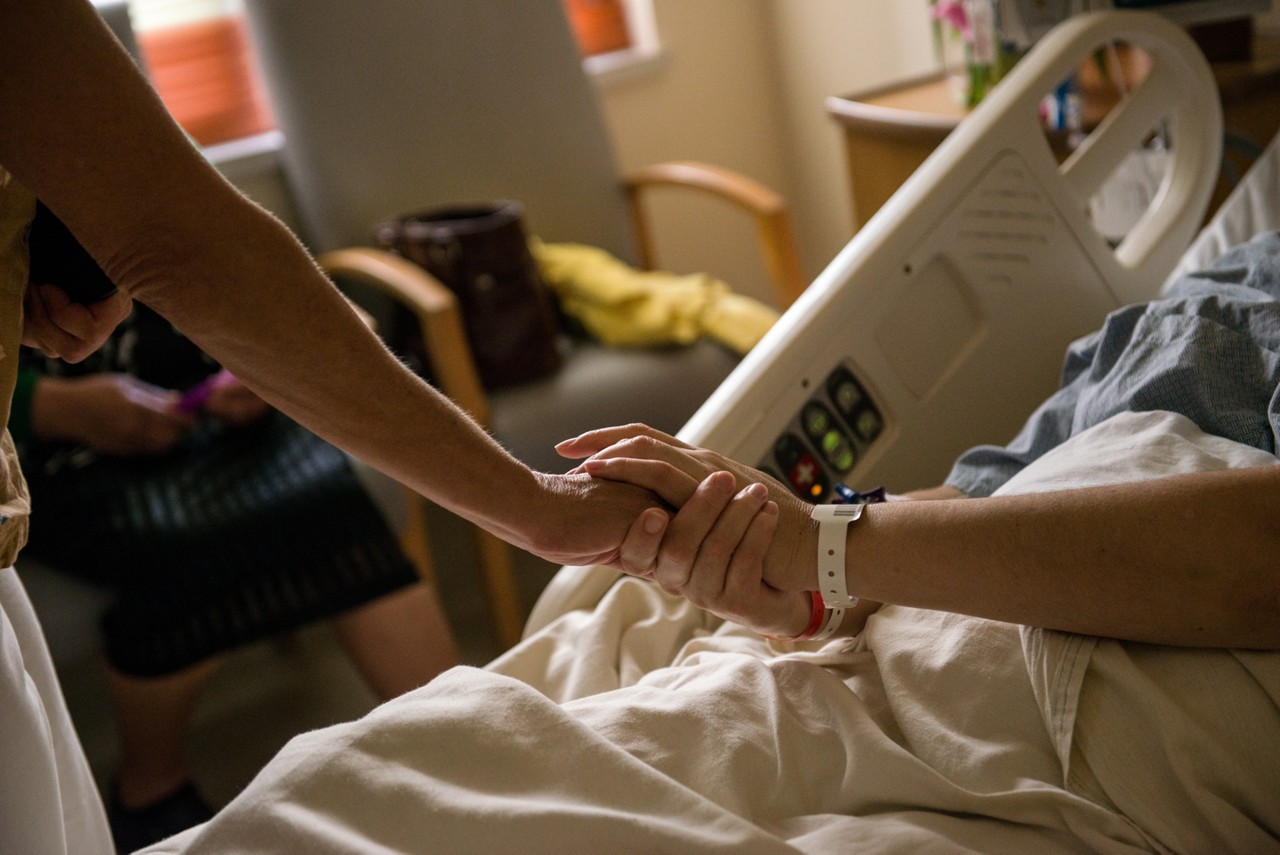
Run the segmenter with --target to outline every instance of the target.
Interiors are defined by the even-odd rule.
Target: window
[[[249,45],[244,22],[242,0],[127,0],[127,17],[138,52],[156,89],[176,120],[193,139],[204,147],[257,135],[273,129],[275,124]],[[114,4],[98,3],[108,21],[107,7]]]
[[[652,0],[562,0],[571,26],[584,58],[584,68],[599,81],[610,80],[656,62],[661,56]]]
[[[247,36],[242,0],[92,0],[125,44],[138,54],[154,85],[176,120],[197,143],[206,148],[258,136],[274,130],[275,122]],[[584,67],[596,80],[610,80],[657,61],[659,52],[652,0],[562,0],[584,58]]]

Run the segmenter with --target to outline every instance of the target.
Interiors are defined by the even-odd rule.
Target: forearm
[[[890,503],[870,506],[848,533],[847,571],[850,591],[871,599],[1069,631],[1175,645],[1280,648],[1280,624],[1274,619],[1280,602],[1280,466],[1204,473],[1126,485],[976,500]]]
[[[228,236],[202,234],[181,257],[153,257],[138,266],[146,270],[181,271],[180,278],[162,277],[129,284],[136,298],[156,309],[264,399],[326,439],[356,455],[442,505],[498,532],[511,535],[512,506],[531,506],[536,484],[532,473],[503,450],[468,417],[394,358],[321,274],[296,239],[270,217],[233,199],[219,225]],[[263,279],[258,270],[287,271],[280,278]],[[245,247],[245,236],[260,243]]]
[[[499,515],[529,523],[529,516],[511,512],[534,499],[539,481],[445,400],[401,366],[363,325],[286,228],[240,195],[191,147],[122,51],[110,41],[92,8],[81,0],[44,0],[39,4],[0,0],[0,20],[10,45],[0,56],[0,162],[50,206],[67,224],[122,290],[158,311],[269,402],[334,443],[362,457],[430,497],[502,533]]]
[[[860,597],[856,606],[846,611],[839,631],[839,635],[854,635],[862,631],[868,618],[881,608],[882,603],[867,597]],[[920,489],[901,494],[901,499],[913,501],[931,501],[966,498],[963,492],[946,484],[933,487]]]

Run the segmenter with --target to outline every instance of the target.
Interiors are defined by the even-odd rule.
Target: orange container
[[[235,17],[225,17],[158,29],[139,34],[137,38],[153,84],[176,121],[202,146],[263,133],[275,126],[252,63],[242,19]]]
[[[591,56],[626,49],[632,45],[622,0],[564,0],[565,8],[583,56]]]

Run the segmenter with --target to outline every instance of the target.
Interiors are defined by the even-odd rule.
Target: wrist
[[[807,610],[806,623],[800,632],[781,636],[767,636],[774,640],[794,642],[822,641],[838,633],[844,627],[846,610],[842,608],[829,608],[824,604],[822,596],[818,591],[806,591]]]
[[[564,510],[557,498],[563,494],[555,477],[531,469],[513,458],[512,467],[498,482],[504,485],[502,490],[489,492],[494,502],[477,503],[476,508],[483,507],[484,520],[478,520],[483,526],[519,548],[538,554],[551,535],[563,528],[563,516],[557,517],[556,510]],[[512,507],[521,507],[521,512],[515,515],[510,512]]]
[[[861,516],[865,506],[864,503],[821,505],[813,506],[810,517],[818,523],[816,586],[821,593],[825,606],[830,609],[847,609],[857,605],[857,597],[849,595],[847,579],[847,546],[850,530]]]
[[[789,631],[779,635],[767,635],[774,640],[799,642],[810,639],[820,630],[826,610],[819,595],[814,591],[805,591],[803,595],[803,626],[792,624],[798,627],[798,631],[793,632]]]

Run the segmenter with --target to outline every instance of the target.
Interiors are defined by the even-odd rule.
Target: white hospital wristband
[[[862,502],[854,504],[816,505],[811,512],[811,518],[819,523],[817,567],[818,571],[818,589],[822,596],[824,605],[829,609],[848,609],[857,604],[857,598],[848,595],[845,564],[847,527],[860,517],[865,506]]]

